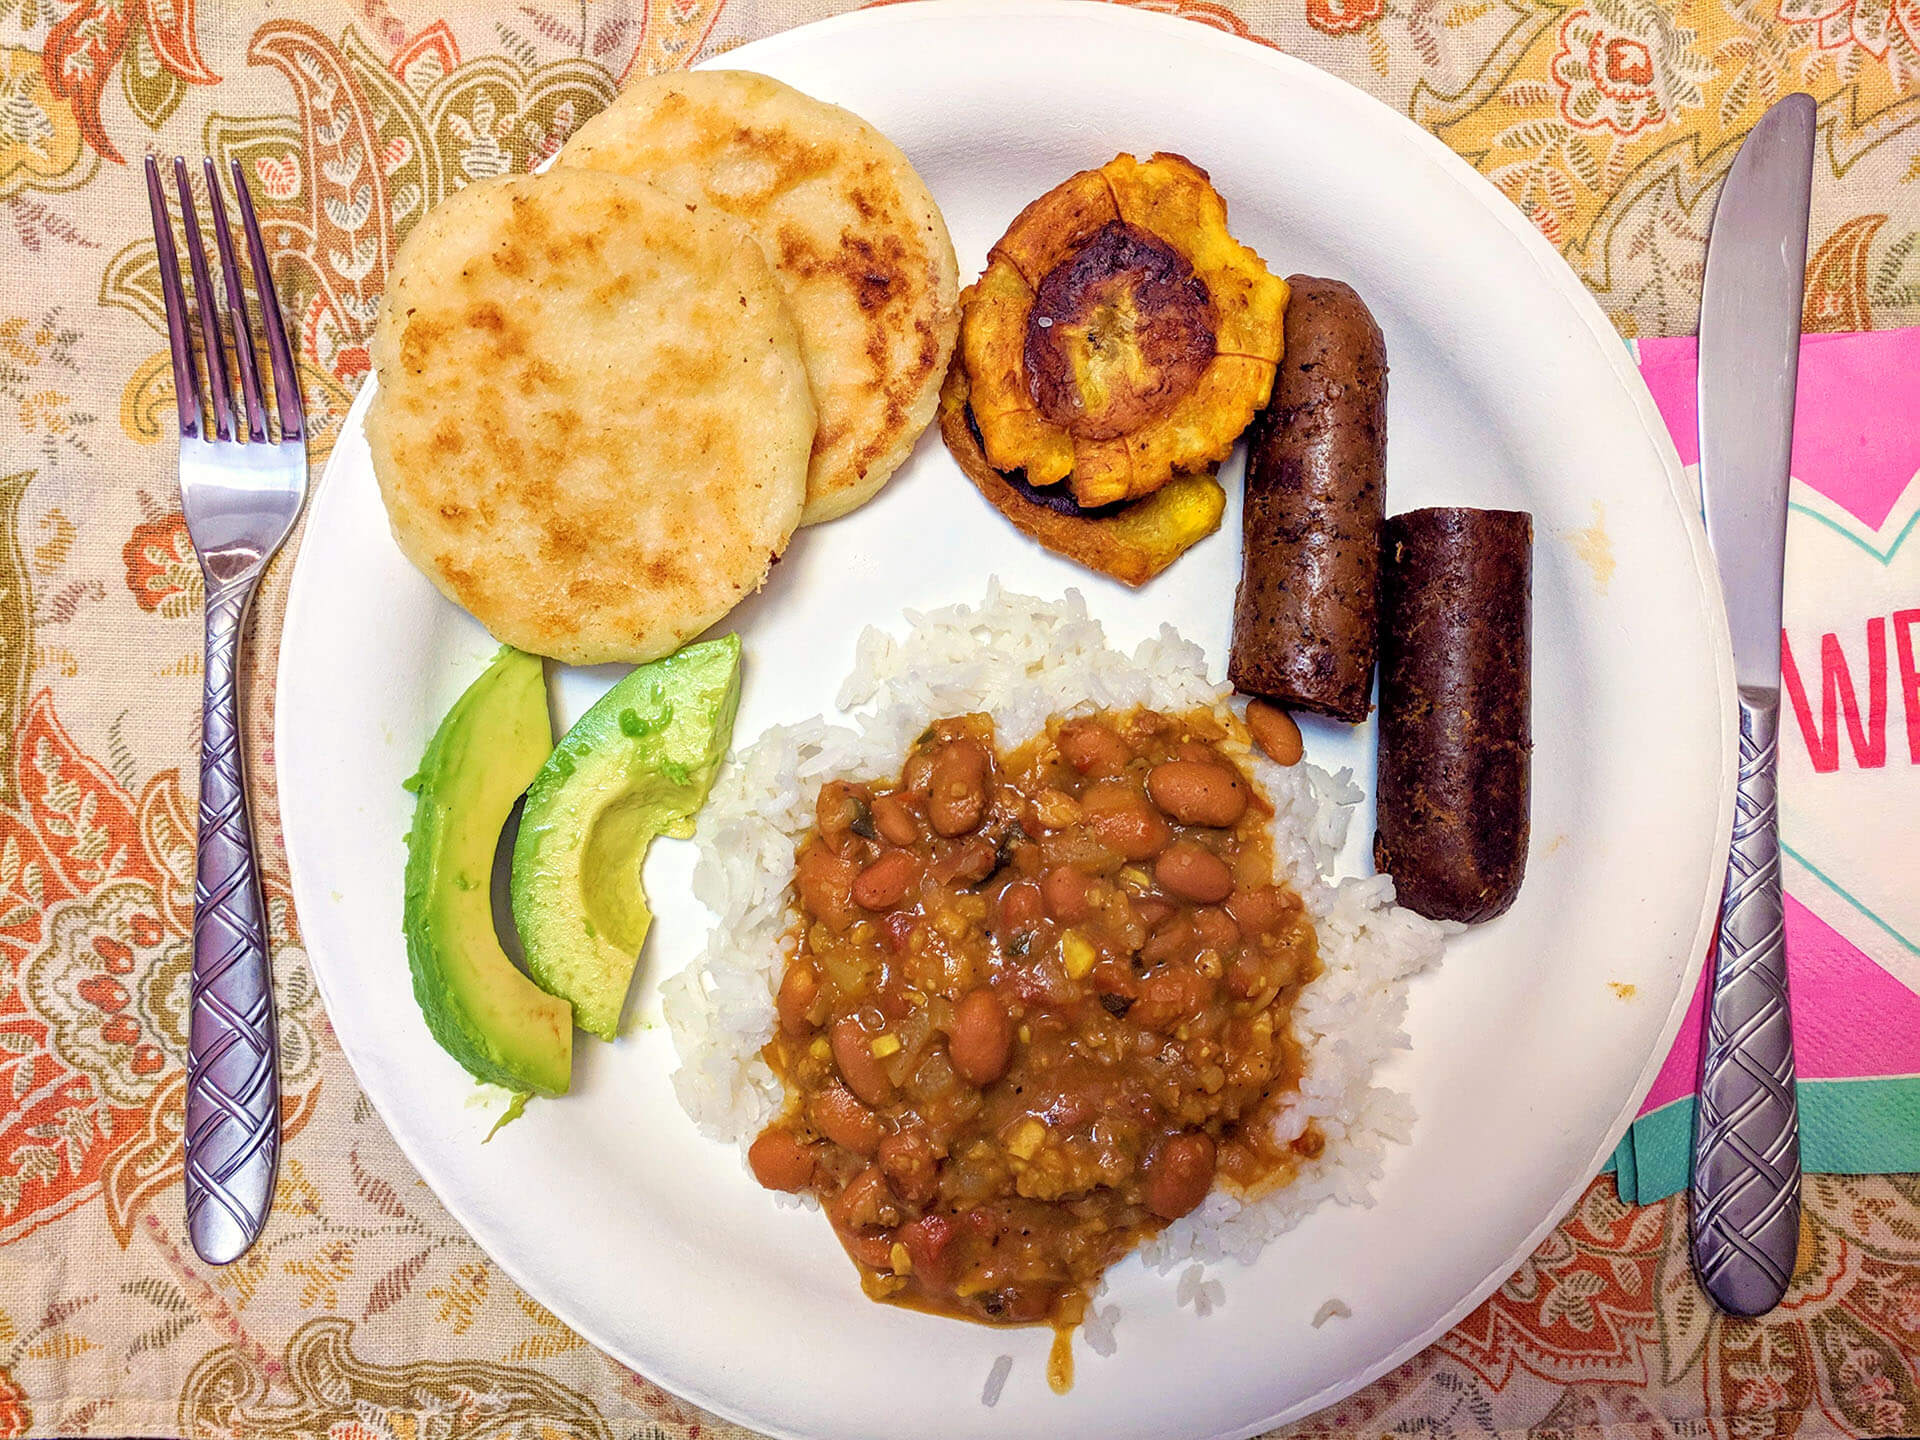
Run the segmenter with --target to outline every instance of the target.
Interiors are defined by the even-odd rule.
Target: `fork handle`
[[[1692,1246],[1695,1268],[1706,1291],[1723,1310],[1745,1317],[1766,1313],[1781,1301],[1794,1271],[1799,1236],[1801,1180],[1796,1082],[1786,963],[1776,797],[1779,694],[1743,688],[1739,696],[1740,754],[1735,823],[1711,988],[1695,1126],[1692,1186]]]
[[[225,1264],[245,1253],[261,1231],[270,1205],[279,1149],[277,1055],[266,921],[252,845],[237,694],[242,629],[258,580],[258,571],[230,581],[207,581],[205,675],[192,965],[189,1069],[185,1145],[188,1230],[195,1250],[209,1264]]]

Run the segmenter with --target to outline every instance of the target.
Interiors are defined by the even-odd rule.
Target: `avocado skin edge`
[[[493,928],[490,887],[484,880],[466,887],[446,871],[459,828],[476,826],[487,843],[483,874],[490,873],[492,854],[512,806],[552,749],[540,659],[503,647],[493,663],[454,703],[431,739],[414,780],[416,807],[407,845],[402,923],[415,997],[434,1040],[476,1079],[520,1092],[562,1095],[570,1085],[572,1026],[570,1005],[540,989],[508,960]],[[493,1034],[471,1007],[494,987],[526,1011],[516,1030]],[[474,764],[489,767],[480,776],[488,810],[472,811],[461,803],[475,783],[461,784]]]

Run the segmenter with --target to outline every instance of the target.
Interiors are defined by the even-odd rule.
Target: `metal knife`
[[[1719,197],[1708,248],[1699,331],[1698,401],[1701,481],[1708,534],[1716,555],[1729,619],[1739,700],[1740,742],[1736,814],[1707,1019],[1695,1123],[1691,1199],[1693,1261],[1701,1283],[1720,1309],[1751,1317],[1778,1305],[1795,1269],[1800,1222],[1800,1152],[1777,831],[1776,769],[1785,532],[1816,111],[1812,97],[1795,93],[1773,105],[1742,144]]]

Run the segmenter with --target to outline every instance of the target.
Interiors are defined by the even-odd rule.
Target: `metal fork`
[[[306,487],[305,418],[292,358],[252,201],[237,161],[231,168],[270,357],[280,437],[273,441],[240,275],[216,168],[205,159],[206,186],[227,300],[225,324],[219,311],[184,160],[172,162],[196,304],[212,421],[210,437],[165,195],[157,162],[149,155],[145,168],[167,320],[180,430],[180,485],[184,518],[205,579],[206,632],[185,1146],[188,1231],[197,1254],[212,1265],[233,1262],[258,1238],[270,1206],[279,1150],[277,1054],[266,920],[252,846],[237,695],[242,630],[259,578],[300,514]],[[226,360],[230,344],[238,366],[242,406],[236,407]]]

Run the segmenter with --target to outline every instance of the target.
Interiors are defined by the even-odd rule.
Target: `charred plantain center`
[[[1194,388],[1216,354],[1215,318],[1208,290],[1186,259],[1144,229],[1119,220],[1110,222],[1041,279],[1028,319],[1023,357],[1036,404],[1042,417],[1078,438],[1102,440],[1128,435],[1163,415]]]

